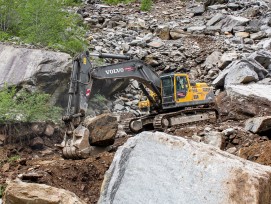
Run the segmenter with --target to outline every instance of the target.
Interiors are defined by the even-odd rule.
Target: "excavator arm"
[[[69,91],[69,96],[67,110],[65,116],[63,116],[63,120],[67,126],[67,130],[65,134],[64,139],[60,146],[63,152],[63,156],[67,158],[79,158],[86,157],[91,150],[91,146],[89,144],[89,138],[91,137],[88,130],[82,123],[88,107],[88,103],[91,92],[93,81],[95,79],[124,79],[122,78],[134,79],[143,84],[150,89],[157,95],[159,99],[155,101],[154,99],[147,95],[154,107],[158,108],[161,104],[161,81],[158,75],[150,67],[140,60],[130,60],[130,56],[107,54],[92,54],[85,52],[75,57],[73,61],[73,67],[71,75]],[[129,60],[112,65],[97,67],[93,67],[89,56],[96,56],[102,58],[108,58]],[[143,90],[144,93],[144,85],[139,85]]]

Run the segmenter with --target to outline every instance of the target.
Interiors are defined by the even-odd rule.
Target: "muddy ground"
[[[115,150],[127,140],[127,138],[121,138],[116,140],[110,151],[112,152],[104,152],[86,159],[78,160],[64,160],[61,156],[61,152],[51,144],[51,147],[45,146],[40,150],[31,149],[27,143],[7,144],[0,148],[0,185],[5,187],[7,181],[18,177],[25,181],[47,184],[52,186],[69,190],[73,192],[88,203],[96,203],[99,197],[99,193],[102,183],[104,174],[109,167],[114,156]]]

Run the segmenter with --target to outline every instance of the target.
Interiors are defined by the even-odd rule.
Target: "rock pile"
[[[178,71],[190,71],[191,77],[195,79],[211,81],[217,77],[219,72],[235,59],[240,58],[243,53],[251,53],[260,49],[270,49],[270,9],[267,1],[232,1],[228,3],[218,4],[212,5],[214,2],[207,2],[205,6],[196,4],[186,4],[182,1],[176,1],[174,5],[162,2],[158,2],[151,11],[147,13],[139,11],[137,7],[130,7],[125,5],[121,5],[117,7],[112,7],[101,5],[87,5],[78,11],[84,19],[86,24],[90,24],[93,29],[90,35],[91,48],[95,51],[127,53],[144,60],[155,68],[159,73],[163,72]]]

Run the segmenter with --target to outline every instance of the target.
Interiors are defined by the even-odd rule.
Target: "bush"
[[[3,90],[0,91],[0,123],[13,122],[18,121],[22,122],[45,121],[49,120],[51,121],[55,121],[59,120],[62,110],[61,108],[57,107],[51,106],[49,102],[50,98],[50,95],[36,92],[37,93],[30,93],[25,90],[17,91],[15,87],[8,88],[6,85]]]
[[[99,104],[107,102],[107,100],[104,95],[102,95],[98,93],[99,94],[95,94],[94,96],[90,101],[94,103],[98,103]]]
[[[140,9],[143,11],[149,11],[151,8],[153,3],[152,0],[141,0],[141,4]]]

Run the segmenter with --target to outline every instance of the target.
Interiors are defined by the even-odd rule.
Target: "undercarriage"
[[[163,131],[168,128],[180,125],[188,124],[203,121],[215,122],[216,121],[218,117],[218,113],[216,109],[212,108],[189,108],[191,109],[186,109],[179,111],[167,113],[156,114],[152,114],[140,117],[125,120],[124,123],[124,129],[126,133],[138,133],[144,130],[149,130],[151,129],[159,131]]]

